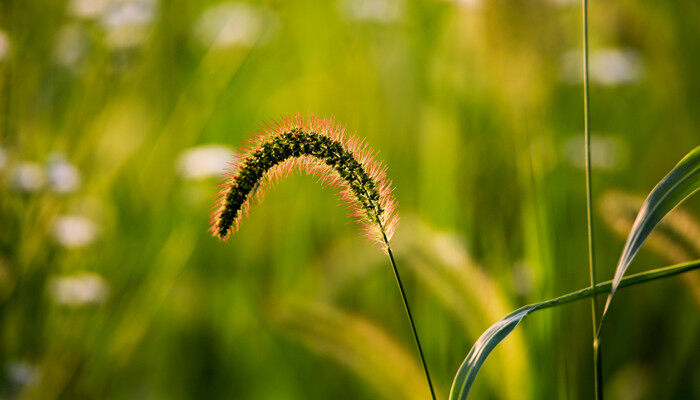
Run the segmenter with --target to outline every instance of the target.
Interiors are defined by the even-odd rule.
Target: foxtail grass
[[[259,201],[272,184],[296,170],[317,176],[320,181],[338,188],[341,200],[346,203],[368,237],[374,241],[388,255],[415,341],[432,399],[436,399],[432,382],[405,291],[390,244],[398,219],[392,183],[386,174],[386,167],[375,159],[373,152],[362,141],[347,133],[345,128],[331,120],[316,117],[304,118],[298,115],[265,125],[264,132],[252,139],[247,150],[242,152],[243,156],[233,162],[225,176],[216,206],[211,219],[211,233],[224,241],[237,230],[243,217],[247,215],[252,202]]]
[[[398,222],[395,199],[392,192],[392,184],[386,173],[386,167],[375,159],[371,150],[355,136],[347,133],[345,128],[328,119],[295,116],[265,125],[264,132],[252,139],[240,157],[232,163],[226,175],[212,219],[210,229],[214,236],[225,239],[238,229],[241,221],[248,213],[252,202],[261,200],[265,192],[278,181],[296,170],[317,176],[320,181],[338,189],[340,198],[348,207],[367,235],[386,250]]]

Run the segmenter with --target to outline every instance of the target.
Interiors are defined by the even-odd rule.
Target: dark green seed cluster
[[[348,186],[354,198],[360,205],[363,211],[370,221],[379,223],[383,211],[379,203],[380,195],[375,183],[350,151],[346,150],[340,143],[327,136],[312,132],[304,132],[296,127],[289,132],[272,136],[244,160],[231,182],[224,199],[224,206],[218,217],[215,233],[221,237],[225,237],[241,211],[242,207],[248,198],[253,195],[265,173],[275,166],[293,158],[304,156],[311,156],[317,158],[333,169]]]

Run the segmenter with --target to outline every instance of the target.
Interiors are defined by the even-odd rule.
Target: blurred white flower
[[[479,0],[451,0],[451,2],[461,7],[468,8],[476,8],[481,6],[483,1]]]
[[[580,0],[549,0],[551,3],[563,6],[573,5],[577,4],[576,5],[580,4]]]
[[[210,177],[217,177],[226,171],[227,167],[233,160],[234,155],[231,149],[227,147],[219,145],[204,145],[185,150],[178,158],[177,165],[180,175],[187,179],[200,179]]]
[[[81,182],[80,174],[77,168],[68,162],[61,155],[53,155],[49,160],[47,164],[48,170],[48,176],[49,184],[52,190],[59,193],[70,193],[77,189]]]
[[[640,55],[635,51],[628,49],[623,50],[619,49],[607,49],[596,51],[591,59],[590,72],[592,77],[599,83],[607,85],[612,85],[635,82],[643,76],[643,65]]]
[[[96,18],[103,14],[110,2],[110,0],[71,0],[68,6],[68,11],[72,16],[83,18]]]
[[[589,69],[589,74],[591,81],[608,86],[632,83],[637,81],[644,75],[644,67],[642,59],[638,52],[631,49],[627,49],[608,48],[594,51],[590,54]],[[582,66],[582,56],[578,50],[571,50],[564,54],[562,59],[561,72],[562,79],[567,83],[576,84],[581,82]]]
[[[15,167],[12,178],[12,186],[17,190],[25,192],[34,192],[39,190],[44,186],[46,179],[43,168],[40,164],[32,162],[24,162]]]
[[[66,25],[57,33],[56,40],[56,46],[54,50],[54,61],[58,64],[69,69],[74,70],[79,67],[86,53],[88,46],[88,40],[83,29],[76,25]]]
[[[48,288],[50,296],[56,303],[74,307],[86,305],[103,303],[108,297],[110,292],[108,283],[102,277],[97,274],[89,272],[83,272],[66,276],[52,277],[48,282]]]
[[[86,246],[95,240],[98,232],[97,226],[91,221],[83,217],[75,215],[63,215],[57,217],[52,226],[53,235],[56,242],[61,245],[68,248],[78,248]]]
[[[21,387],[32,384],[37,382],[40,375],[35,366],[25,361],[14,361],[6,364],[6,375],[9,381],[14,385]]]
[[[10,49],[10,42],[9,38],[5,32],[6,31],[0,30],[0,61],[4,60],[8,56]]]
[[[404,10],[404,5],[402,0],[341,0],[340,7],[342,16],[349,20],[369,21],[373,22],[388,23],[396,22],[402,18]]]
[[[622,168],[626,162],[627,151],[623,143],[619,140],[610,136],[602,136],[593,134],[591,137],[591,145],[590,149],[591,161],[591,167],[596,169],[613,171]],[[579,168],[585,168],[584,137],[582,134],[570,138],[566,140],[563,146],[563,154],[570,165]]]
[[[109,3],[102,20],[103,25],[110,28],[119,28],[150,24],[155,16],[155,4],[153,0],[122,0],[120,1],[113,1]]]
[[[132,47],[141,44],[147,36],[149,27],[155,17],[157,10],[157,5],[154,0],[114,0],[108,4],[102,16],[101,22],[106,32],[106,43],[111,47],[117,49]]]
[[[271,31],[271,26],[274,20],[269,10],[244,3],[236,3],[226,2],[206,8],[195,22],[194,33],[195,37],[201,44],[208,47],[225,48],[238,46],[247,47],[255,45]]]

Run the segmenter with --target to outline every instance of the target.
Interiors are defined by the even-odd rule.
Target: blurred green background
[[[501,316],[526,303],[553,297],[588,285],[585,209],[579,2],[567,0],[450,1],[374,0],[219,2],[196,0],[5,0],[0,7],[0,398],[47,399],[426,399],[428,395],[392,273],[385,256],[361,237],[332,192],[305,175],[281,181],[226,244],[207,235],[208,221],[221,170],[261,122],[296,113],[334,117],[366,140],[389,166],[402,219],[392,242],[440,398],[446,398],[453,376],[475,339]],[[625,237],[643,197],[683,155],[700,143],[700,3],[696,1],[611,0],[590,2],[592,134],[596,242],[600,279],[610,279]],[[700,399],[700,276],[696,273],[621,291],[603,333],[604,374],[608,399]],[[488,360],[471,394],[478,399],[590,399],[593,395],[589,301],[533,314]],[[640,253],[632,272],[700,257],[700,202],[696,197],[669,217]]]

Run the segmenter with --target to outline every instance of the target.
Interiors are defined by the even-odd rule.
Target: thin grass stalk
[[[593,341],[594,375],[595,395],[597,400],[603,400],[603,390],[602,365],[601,354],[599,345],[597,309],[596,282],[594,235],[592,211],[592,197],[590,139],[590,114],[589,69],[588,28],[588,0],[582,0],[583,72],[584,127],[585,145],[585,164],[586,186],[587,220],[587,230],[590,285],[593,291],[591,297],[591,306]]]
[[[402,282],[395,261],[387,236],[384,234],[382,228],[383,237],[390,260],[392,268],[403,302],[405,310],[409,320],[413,335],[419,354],[431,395],[432,400],[436,400],[436,397],[434,389],[422,348],[415,326],[412,314],[410,309]]]

